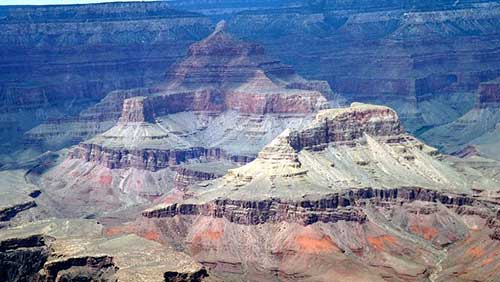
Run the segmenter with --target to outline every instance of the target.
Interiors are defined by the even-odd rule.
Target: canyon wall
[[[419,135],[431,128],[454,121],[473,108],[480,83],[496,79],[500,74],[500,33],[500,7],[496,1],[481,0],[397,1],[386,0],[370,1],[269,1],[262,0],[244,1],[189,1],[179,0],[166,3],[116,3],[92,5],[26,7],[0,7],[0,26],[4,32],[0,36],[0,98],[4,115],[0,115],[0,130],[3,142],[9,142],[43,121],[71,117],[97,102],[109,91],[149,85],[168,77],[169,66],[183,56],[191,43],[207,36],[217,20],[226,19],[228,31],[242,39],[261,44],[271,56],[293,66],[296,71],[307,79],[327,80],[333,90],[350,100],[390,105],[397,110],[406,128]],[[427,139],[434,145],[447,146],[447,140],[437,142]]]
[[[87,107],[96,103],[110,91],[117,89],[127,89],[151,84],[163,79],[166,69],[180,57],[184,55],[188,46],[208,34],[212,25],[207,17],[191,12],[182,12],[170,9],[166,3],[116,3],[92,5],[0,7],[0,74],[0,141],[12,141],[12,137],[16,137],[39,123],[49,119],[74,116]]]

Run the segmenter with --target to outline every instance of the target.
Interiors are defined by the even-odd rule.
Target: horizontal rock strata
[[[339,110],[334,109],[321,112],[316,118],[310,126],[306,129],[291,133],[289,138],[291,146],[297,150],[314,148],[319,149],[330,143],[337,142],[347,142],[354,141],[361,138],[366,134],[376,137],[396,137],[396,139],[387,141],[396,143],[403,140],[397,140],[398,136],[405,132],[399,121],[397,114],[391,109],[384,107],[376,107],[368,108],[364,105],[354,103],[349,111]]]
[[[141,215],[150,218],[173,217],[179,215],[199,215],[225,218],[232,222],[248,225],[260,224],[269,222],[276,223],[284,221],[291,222],[296,222],[306,225],[318,222],[354,221],[362,223],[367,219],[361,208],[370,203],[375,205],[394,204],[417,201],[436,202],[451,207],[472,206],[481,202],[469,196],[442,192],[415,187],[387,189],[361,189],[328,195],[317,200],[287,201],[276,199],[264,199],[260,201],[251,201],[224,199],[216,200],[203,204],[176,203],[168,205],[162,208],[157,208],[144,211]]]
[[[202,158],[209,161],[228,160],[238,163],[248,163],[255,157],[247,156],[227,155],[224,151],[214,148],[213,149],[200,147],[190,148],[183,150],[140,149],[112,148],[104,148],[95,144],[82,143],[69,154],[69,158],[74,158],[97,163],[108,168],[114,169],[133,168],[155,171],[161,169],[178,165],[191,159],[197,159]]]
[[[176,187],[183,188],[187,187],[190,185],[203,181],[214,179],[220,177],[224,175],[224,173],[220,173],[209,171],[201,171],[186,167],[179,167],[175,169],[176,173],[175,179],[174,179]]]
[[[27,201],[29,202],[21,203],[17,204],[7,208],[0,209],[0,221],[8,221],[19,213],[21,212],[37,206],[35,202],[36,201]]]

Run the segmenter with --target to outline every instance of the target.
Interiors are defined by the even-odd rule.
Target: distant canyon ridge
[[[486,156],[498,159],[498,121],[500,61],[500,5],[495,1],[474,0],[460,1],[443,0],[433,1],[268,1],[260,0],[223,2],[178,0],[165,2],[110,3],[89,5],[0,7],[0,74],[0,142],[4,145],[1,154],[9,154],[22,147],[47,149],[31,138],[42,123],[53,129],[62,121],[74,119],[113,90],[146,87],[163,81],[168,70],[185,55],[189,45],[209,35],[218,21],[224,19],[231,34],[242,39],[262,45],[270,55],[293,67],[303,78],[327,81],[334,92],[342,96],[349,102],[356,101],[387,105],[396,109],[406,128],[429,143],[449,153],[458,151],[469,145]],[[76,137],[68,143],[51,142],[50,150],[77,143],[87,137]]]

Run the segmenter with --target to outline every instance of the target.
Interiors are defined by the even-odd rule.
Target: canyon
[[[91,124],[76,121],[72,126],[59,124],[61,119],[75,120],[112,90],[146,87],[163,81],[165,71],[181,58],[190,44],[208,35],[217,21],[225,18],[230,32],[237,37],[261,44],[271,56],[293,66],[298,73],[307,79],[328,81],[334,92],[344,97],[350,102],[355,101],[388,105],[397,110],[408,130],[433,145],[443,149],[450,153],[457,150],[457,141],[437,140],[424,132],[437,126],[436,132],[474,108],[481,84],[498,78],[498,4],[494,1],[401,1],[363,1],[257,1],[207,2],[175,1],[147,3],[110,3],[106,4],[46,7],[0,7],[5,32],[2,36],[2,62],[3,72],[1,85],[4,111],[8,113],[2,117],[2,136],[18,136],[14,139],[4,140],[5,159],[22,144],[33,144],[31,138],[38,133],[36,126],[48,122],[44,131],[71,132],[76,127],[86,130],[69,135],[65,143],[54,138],[48,142],[53,147],[58,148],[77,143],[114,125],[110,122],[103,128],[96,128]],[[24,133],[34,128],[25,142]],[[445,131],[439,136],[447,136]],[[45,58],[46,62],[36,59]]]

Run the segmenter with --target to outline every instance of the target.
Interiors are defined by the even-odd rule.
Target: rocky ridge
[[[207,276],[206,270],[187,256],[170,248],[134,235],[117,236],[113,238],[103,238],[102,233],[102,226],[94,221],[90,220],[50,220],[31,223],[4,230],[0,233],[0,272],[7,281],[80,281],[84,280],[115,281],[188,281],[192,282],[201,281]],[[144,253],[148,253],[148,260],[143,259]],[[15,265],[25,266],[20,268]]]

